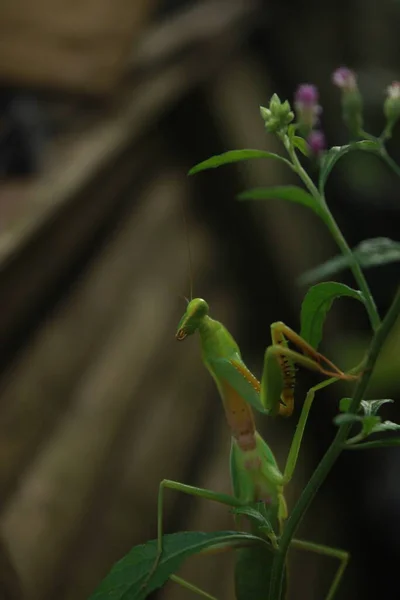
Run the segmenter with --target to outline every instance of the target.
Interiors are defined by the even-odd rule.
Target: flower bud
[[[313,130],[307,138],[307,143],[311,154],[316,157],[319,157],[326,148],[326,141],[325,136],[323,132],[319,130]]]
[[[264,121],[266,130],[271,133],[276,133],[280,131],[285,130],[290,123],[294,119],[294,114],[291,110],[290,105],[288,101],[281,102],[277,94],[274,94],[270,101],[269,108],[260,106],[260,114]]]
[[[356,76],[354,72],[346,67],[340,67],[332,74],[332,80],[335,85],[340,88],[342,93],[341,97],[342,111],[343,119],[349,129],[352,136],[357,137],[360,135],[363,123],[362,110],[363,103],[361,95],[357,85]]]
[[[351,70],[346,67],[340,67],[333,72],[332,79],[333,83],[338,87],[344,91],[348,92],[357,90],[357,83],[355,73]]]
[[[298,125],[302,134],[306,136],[319,122],[319,116],[322,112],[322,108],[318,103],[319,95],[316,86],[309,84],[302,84],[297,89],[295,96],[295,107]]]
[[[386,99],[384,103],[384,114],[387,120],[387,123],[385,129],[386,135],[388,138],[391,134],[392,129],[400,116],[400,82],[394,81],[387,89],[387,95]]]
[[[271,111],[265,107],[261,106],[260,107],[260,114],[263,120],[266,121],[271,118]]]

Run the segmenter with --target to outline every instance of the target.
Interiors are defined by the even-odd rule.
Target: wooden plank
[[[84,188],[58,213],[55,220],[47,224],[40,237],[28,240],[22,228],[13,243],[18,239],[21,243],[20,252],[11,251],[2,263],[0,258],[0,280],[2,288],[0,326],[1,351],[5,361],[8,346],[13,344],[13,340],[30,315],[34,314],[63,277],[65,272],[81,255],[85,247],[92,242],[93,238],[121,207],[125,200],[125,191],[145,169],[146,160],[149,156],[144,147],[142,154],[126,154],[117,165],[113,165],[104,170],[102,179],[91,186]],[[149,152],[154,153],[154,148],[148,148]],[[25,214],[29,222],[30,216]]]
[[[51,429],[54,423],[66,408],[74,388],[100,346],[104,343],[118,313],[131,303],[135,282],[139,281],[145,270],[142,256],[149,256],[156,262],[160,252],[153,241],[158,238],[160,247],[167,246],[166,240],[174,231],[179,241],[182,228],[180,215],[179,194],[184,194],[184,189],[178,187],[170,171],[170,179],[157,181],[138,197],[132,197],[132,209],[106,246],[102,248],[99,256],[83,278],[71,290],[70,295],[37,333],[2,381],[2,403],[0,409],[0,496],[3,503],[18,479],[21,469],[32,459],[40,441]],[[181,263],[180,270],[186,266]]]
[[[151,431],[148,426],[154,419],[153,411],[160,394],[159,388],[157,398],[151,398],[141,384],[151,364],[160,339],[167,339],[171,315],[176,313],[176,303],[170,292],[182,285],[182,269],[165,270],[160,276],[160,264],[175,265],[182,253],[181,223],[177,220],[177,228],[168,227],[166,240],[162,247],[162,260],[158,246],[146,259],[146,265],[138,286],[136,280],[131,280],[131,289],[128,294],[129,300],[124,306],[118,307],[120,314],[104,345],[97,352],[81,377],[73,396],[73,402],[41,449],[3,514],[2,528],[22,577],[28,598],[42,598],[53,584],[69,545],[78,533],[95,487],[102,476],[103,467],[128,414],[133,418],[134,428],[132,435],[137,437],[139,431],[147,432],[144,439],[147,444]],[[172,197],[176,199],[176,185],[171,185],[171,174],[159,183],[164,197],[169,187]],[[158,423],[165,428],[165,416]],[[142,421],[147,410],[147,424]],[[171,394],[170,407],[175,398]]]
[[[20,247],[39,231],[44,224],[59,211],[61,207],[79,192],[132,143],[139,140],[148,127],[148,123],[153,123],[194,86],[213,76],[225,63],[228,57],[248,30],[235,29],[236,36],[232,36],[232,31],[226,27],[234,15],[234,23],[245,23],[240,17],[242,11],[246,14],[249,10],[240,2],[230,9],[225,7],[225,17],[221,19],[220,10],[220,27],[216,28],[213,35],[199,52],[178,57],[174,63],[144,77],[142,81],[128,88],[119,101],[101,111],[100,118],[90,121],[78,135],[75,131],[50,147],[46,167],[42,177],[32,185],[29,194],[29,209],[12,231],[4,231],[0,237],[0,269]],[[221,36],[221,28],[225,34]]]

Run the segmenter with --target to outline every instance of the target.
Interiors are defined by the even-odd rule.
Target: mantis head
[[[178,325],[176,336],[175,336],[178,341],[184,340],[189,335],[193,334],[200,326],[204,318],[209,313],[209,307],[206,301],[200,298],[195,298],[188,303],[186,310]]]

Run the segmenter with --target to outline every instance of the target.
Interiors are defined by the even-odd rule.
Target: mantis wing
[[[220,390],[221,388],[221,381],[226,380],[248,404],[263,414],[271,413],[263,405],[260,399],[260,385],[258,381],[247,368],[238,356],[237,358],[222,358],[207,360],[208,366]]]

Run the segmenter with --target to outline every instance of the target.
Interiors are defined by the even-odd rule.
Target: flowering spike
[[[322,111],[322,107],[318,103],[319,96],[318,89],[313,84],[302,84],[297,89],[295,95],[295,107],[298,125],[301,132],[306,137],[319,122],[319,117]]]
[[[356,76],[353,70],[346,67],[340,67],[332,74],[332,80],[335,85],[340,88],[341,92],[342,116],[353,137],[359,137],[362,131],[363,120],[362,113],[362,97],[358,88]]]
[[[307,138],[307,143],[309,147],[311,154],[316,157],[319,157],[326,148],[326,141],[325,136],[323,132],[319,130],[313,130]]]
[[[387,120],[387,122],[384,133],[385,137],[388,138],[391,136],[392,130],[395,124],[400,116],[400,82],[394,81],[391,85],[387,87],[387,95],[386,99],[384,103],[384,114]]]

